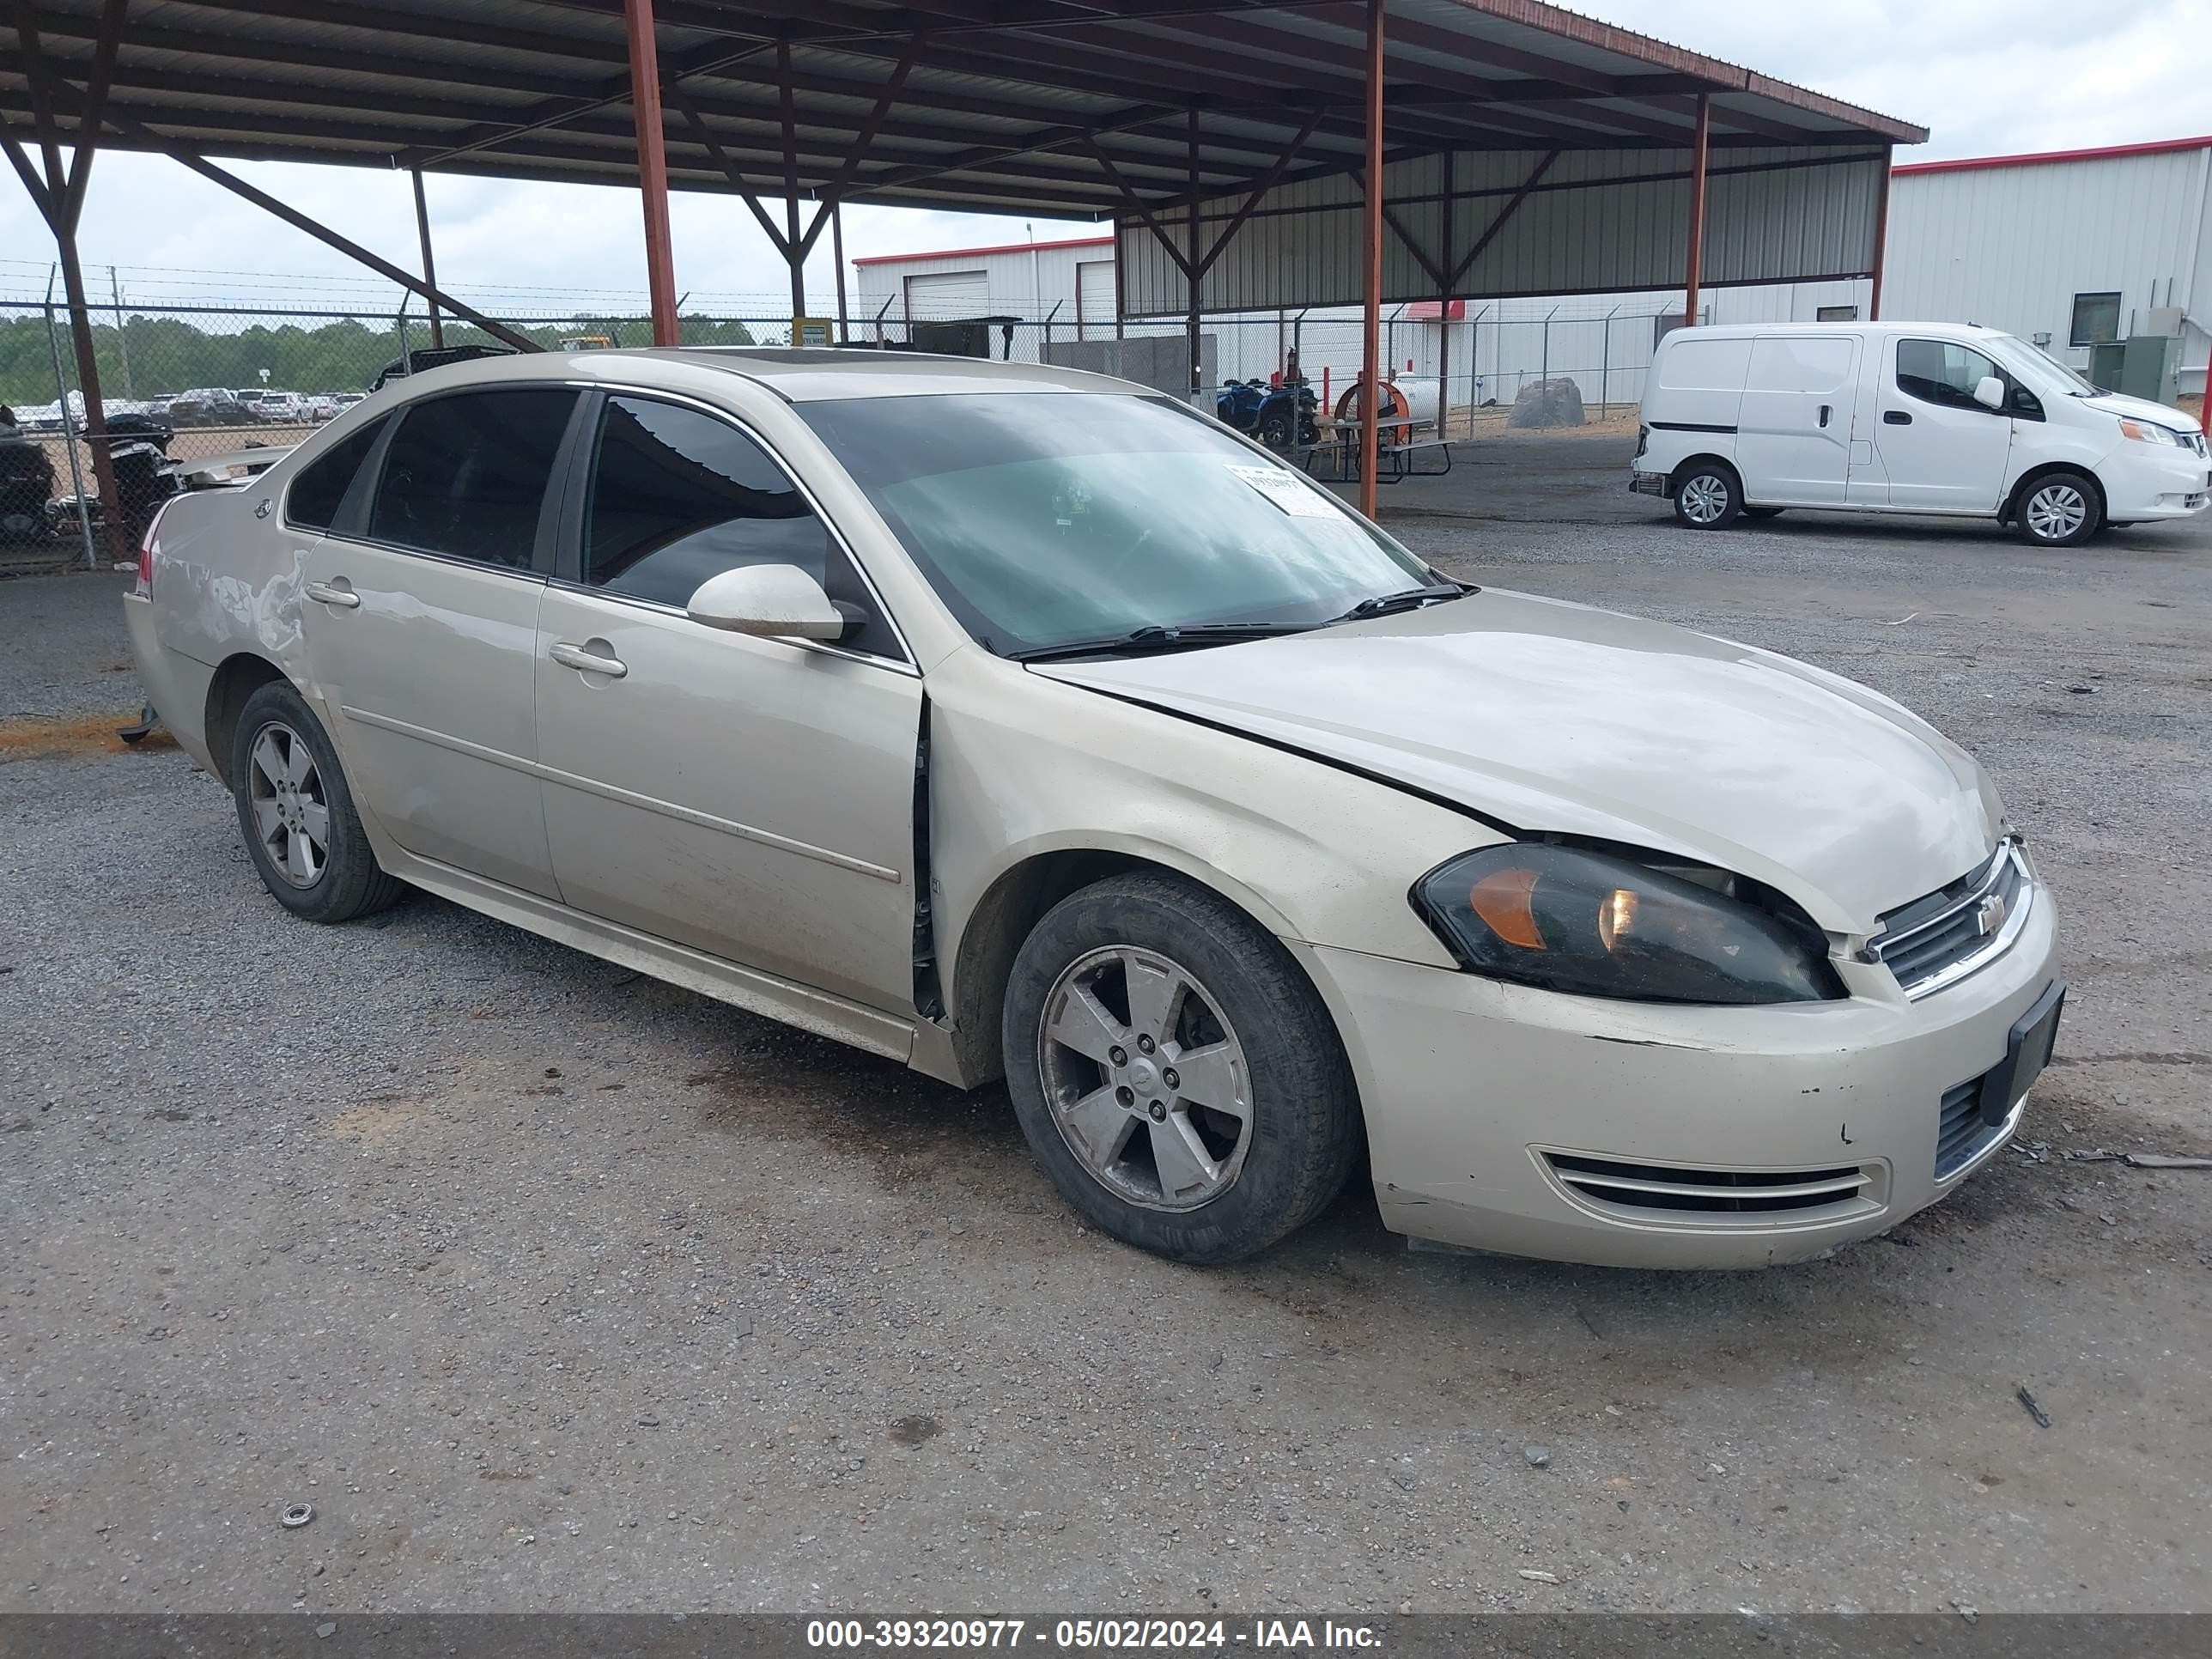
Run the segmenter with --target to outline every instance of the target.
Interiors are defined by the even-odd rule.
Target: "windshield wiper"
[[[1277,636],[1309,631],[1312,624],[1249,622],[1202,623],[1182,625],[1147,624],[1121,635],[1049,645],[1002,653],[1009,660],[1025,663],[1118,653],[1134,653]]]
[[[1470,591],[1466,586],[1454,582],[1439,582],[1364,599],[1334,620],[1340,622],[1360,620],[1419,607],[1433,602],[1459,598]]]

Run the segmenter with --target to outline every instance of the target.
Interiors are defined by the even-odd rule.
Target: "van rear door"
[[[1736,456],[1747,501],[1761,504],[1818,506],[1843,504],[1849,477],[1850,439],[1857,388],[1861,336],[1826,331],[1778,334],[1754,338],[1740,413]]]

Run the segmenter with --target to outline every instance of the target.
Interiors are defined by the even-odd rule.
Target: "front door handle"
[[[1824,429],[1829,425],[1832,414],[1832,405],[1823,404],[1819,409],[1819,426]]]
[[[556,641],[549,647],[549,655],[553,660],[581,672],[598,674],[616,679],[624,678],[628,672],[626,665],[617,658],[596,653],[583,647],[563,641]]]
[[[335,584],[311,580],[306,584],[304,592],[309,599],[339,609],[352,609],[360,606],[361,599],[341,577]]]
[[[1893,410],[1883,412],[1882,420],[1885,424],[1903,426],[1911,424],[1913,416],[1908,412],[1897,410]]]

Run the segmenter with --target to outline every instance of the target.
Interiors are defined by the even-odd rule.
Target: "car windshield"
[[[1302,476],[1168,400],[1124,394],[1045,392],[909,396],[805,403],[798,410],[855,479],[964,628],[999,655],[1025,654],[1146,631],[1249,626],[1256,630],[1323,626],[1359,605],[1435,581],[1429,568]]]
[[[2099,396],[2103,391],[2069,366],[2043,349],[2009,335],[1994,336],[1990,343],[1998,348],[1997,356],[2007,360],[2016,373],[2029,368],[2054,376],[2064,391],[2076,397]]]

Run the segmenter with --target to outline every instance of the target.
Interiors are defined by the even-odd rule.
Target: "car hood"
[[[2197,427],[2197,420],[2184,410],[2131,396],[2117,393],[2105,393],[2081,400],[2087,406],[2123,417],[2154,422],[2176,432],[2191,432]]]
[[[1248,643],[1122,659],[1033,665],[1031,671],[1312,754],[1441,798],[1521,833],[1561,833],[1632,844],[1717,866],[1763,881],[1796,899],[1824,928],[1862,933],[1875,931],[1880,915],[1956,879],[1985,858],[2001,831],[2002,807],[1978,763],[1901,706],[1847,680],[1769,652],[1592,608],[1492,589],[1392,617]]]

